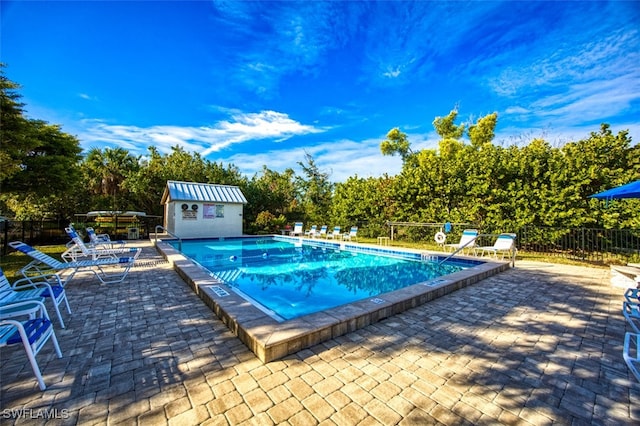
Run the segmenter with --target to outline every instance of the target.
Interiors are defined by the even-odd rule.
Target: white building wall
[[[166,214],[168,230],[172,233],[181,238],[206,238],[243,236],[242,224],[243,214],[243,204],[236,204],[172,201],[167,204],[167,210]],[[187,204],[188,210],[183,210],[182,205]],[[192,205],[197,205],[197,209],[193,210]],[[219,206],[223,206],[221,212]]]

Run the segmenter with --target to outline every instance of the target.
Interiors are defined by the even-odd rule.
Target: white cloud
[[[90,146],[105,143],[120,147],[124,147],[139,154],[146,150],[147,146],[155,146],[160,152],[165,153],[169,152],[172,146],[179,145],[189,152],[198,152],[205,157],[213,152],[217,152],[232,145],[254,140],[271,139],[282,141],[294,136],[323,132],[325,129],[299,123],[285,114],[273,111],[262,111],[258,113],[243,113],[235,112],[229,120],[223,120],[210,127],[184,127],[164,125],[145,127],[118,125],[112,125],[97,121],[85,121],[86,127],[78,136],[84,146]]]
[[[322,170],[330,174],[330,180],[334,182],[342,182],[356,175],[363,178],[378,177],[387,174],[392,176],[402,172],[402,159],[397,156],[383,156],[380,150],[380,143],[384,138],[384,134],[377,138],[356,141],[347,139],[327,142],[311,146],[288,149],[284,148],[258,154],[236,154],[222,160],[234,164],[245,174],[250,176],[261,171],[265,164],[269,169],[281,172],[288,168],[292,168],[297,174],[303,173],[297,162],[305,163],[305,154],[309,153],[318,167]],[[415,151],[437,147],[437,135],[433,132],[427,135],[419,134],[407,134],[412,146]]]
[[[387,157],[382,155],[379,146],[382,139],[371,139],[358,142],[350,140],[333,141],[312,146],[273,150],[258,154],[237,154],[222,160],[239,166],[241,172],[249,176],[261,171],[265,164],[270,170],[283,171],[290,167],[299,175],[303,172],[297,162],[305,163],[305,154],[308,153],[313,157],[316,164],[321,170],[330,174],[330,180],[334,182],[341,182],[352,176],[367,177],[376,177],[384,174],[395,175],[401,171],[402,163],[400,157]]]

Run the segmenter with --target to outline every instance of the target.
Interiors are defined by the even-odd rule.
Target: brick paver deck
[[[37,356],[48,388],[40,393],[21,346],[2,349],[0,417],[2,424],[110,424],[171,425],[222,424],[358,425],[563,424],[638,424],[640,420],[640,386],[628,372],[621,355],[625,324],[621,311],[623,289],[610,287],[608,270],[518,261],[516,268],[386,320],[271,363],[263,364],[225,327],[148,243],[141,257],[141,266],[134,267],[124,284],[102,285],[88,276],[74,279],[66,288],[73,315],[64,314],[68,329],[61,330],[53,319],[64,357],[58,360],[50,344]]]

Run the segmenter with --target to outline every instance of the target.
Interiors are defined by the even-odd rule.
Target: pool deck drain
[[[157,241],[156,249],[170,262],[178,273],[234,334],[264,363],[279,359],[322,342],[341,336],[418,306],[462,288],[472,285],[486,278],[506,270],[510,267],[509,262],[488,261],[467,269],[447,275],[446,279],[438,278],[389,292],[372,299],[366,299],[286,321],[278,321],[246,300],[221,281],[211,276],[208,272],[182,254],[165,241]],[[380,250],[376,245],[358,244],[357,248],[364,252],[374,252]],[[412,250],[403,250],[394,247],[394,251],[402,251],[415,254],[422,253]],[[459,256],[460,259],[469,259],[477,261],[478,258]],[[349,244],[349,250],[355,245]]]

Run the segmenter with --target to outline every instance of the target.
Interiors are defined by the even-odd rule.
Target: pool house
[[[160,203],[164,205],[164,228],[171,233],[181,238],[210,238],[243,236],[243,208],[247,201],[239,187],[226,185],[176,181],[168,181]]]

